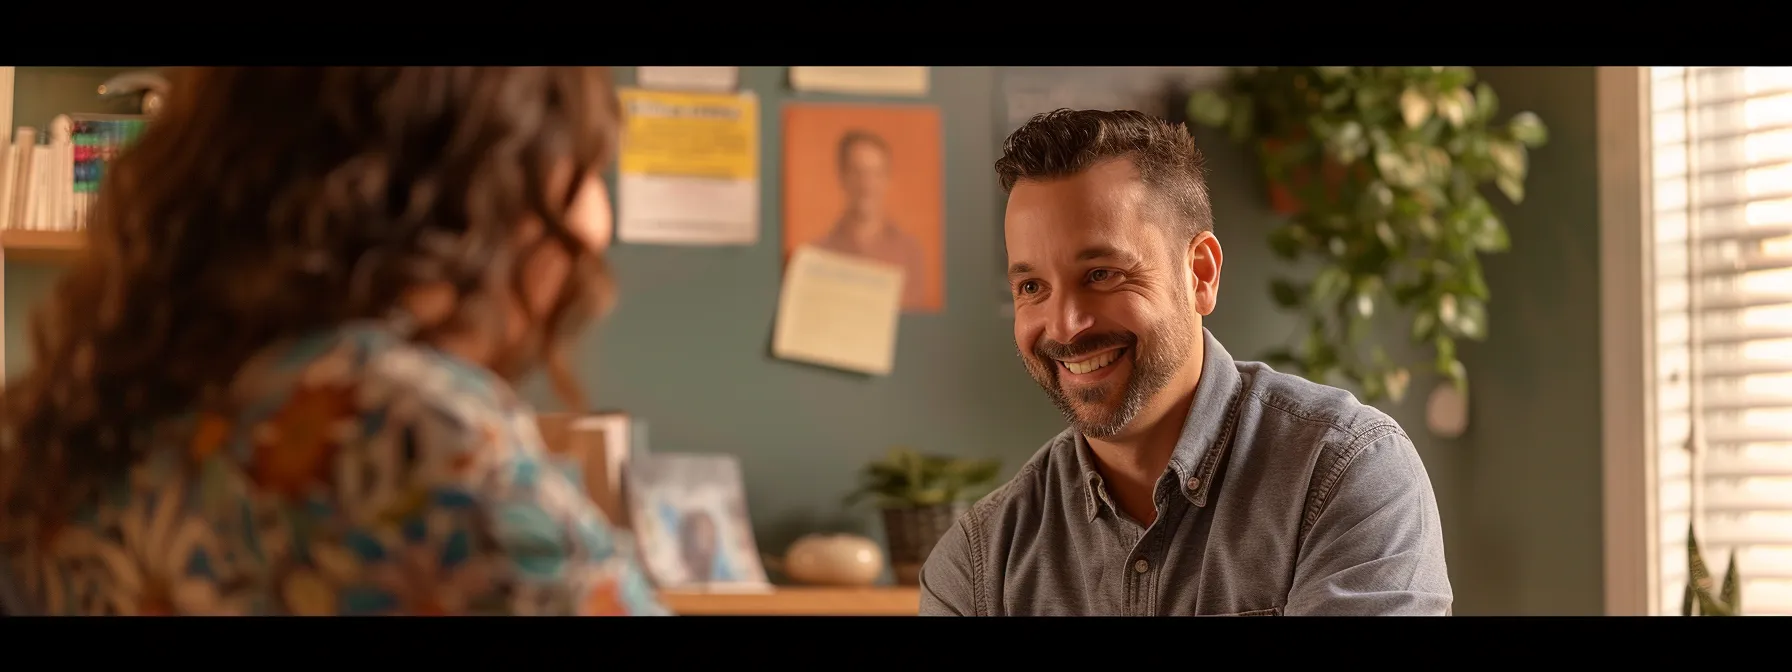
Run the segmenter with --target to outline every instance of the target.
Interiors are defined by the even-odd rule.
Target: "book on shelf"
[[[543,441],[556,466],[564,470],[570,478],[580,485],[613,525],[627,529],[629,522],[624,495],[624,472],[629,466],[634,444],[631,438],[632,430],[640,422],[621,411],[605,411],[585,414],[569,413],[542,413],[537,416],[537,426]]]
[[[0,230],[73,231],[82,229],[97,197],[98,187],[110,164],[123,149],[133,144],[144,128],[145,117],[132,115],[69,114],[59,116],[51,122],[47,134],[34,127],[18,127],[9,142],[0,143]]]

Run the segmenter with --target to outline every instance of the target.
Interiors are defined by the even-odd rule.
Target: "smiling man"
[[[921,572],[922,615],[1448,615],[1452,602],[1435,499],[1424,467],[1410,439],[1392,419],[1345,392],[1233,358],[1201,323],[1216,307],[1222,263],[1199,153],[1185,129],[1135,111],[1058,111],[1035,117],[1009,137],[996,169],[1009,196],[1005,226],[1019,359],[1072,425],[1042,448],[1010,482],[975,505],[938,544]]]

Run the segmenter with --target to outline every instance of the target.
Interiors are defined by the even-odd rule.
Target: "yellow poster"
[[[754,94],[697,93],[625,89],[620,92],[625,118],[619,164],[618,194],[619,208],[618,237],[624,243],[702,245],[751,245],[757,241],[759,225],[759,104]]]

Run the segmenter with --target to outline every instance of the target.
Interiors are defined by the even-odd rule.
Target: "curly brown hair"
[[[577,409],[585,403],[565,364],[565,347],[579,327],[608,304],[611,281],[602,259],[569,230],[565,215],[584,180],[611,160],[621,115],[606,67],[217,67],[175,71],[171,96],[140,140],[110,166],[88,225],[88,250],[61,279],[30,323],[31,366],[0,398],[6,457],[0,461],[0,494],[31,495],[16,505],[65,509],[138,460],[145,449],[137,435],[158,421],[219,400],[241,365],[258,350],[286,338],[353,320],[401,315],[405,292],[424,285],[451,287],[457,299],[447,320],[414,326],[418,341],[510,323],[507,311],[523,305],[529,324],[522,344],[507,351],[493,369],[512,380],[543,363],[564,403]],[[573,272],[545,314],[524,298],[521,270],[541,246],[559,246],[571,259]]]

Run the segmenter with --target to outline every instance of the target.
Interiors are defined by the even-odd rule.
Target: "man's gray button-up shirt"
[[[1084,437],[1071,430],[1058,435],[1034,456],[1010,482],[973,506],[936,546],[921,575],[921,615],[1448,615],[1452,602],[1439,517],[1428,475],[1410,439],[1392,419],[1344,391],[1276,372],[1259,363],[1235,361],[1206,330],[1204,369],[1185,426],[1157,492],[1158,519],[1145,528],[1120,513],[1109,498]]]

